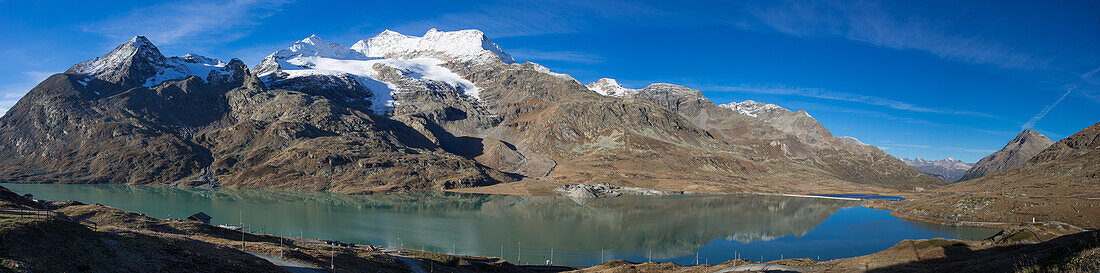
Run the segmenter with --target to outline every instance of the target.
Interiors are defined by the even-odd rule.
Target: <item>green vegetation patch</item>
[[[460,259],[455,256],[437,253],[431,252],[412,250],[405,250],[405,252],[413,256],[426,259],[448,266],[454,266],[458,265]]]
[[[1030,239],[1033,240],[1038,241],[1037,236],[1033,233],[1030,231],[1025,230],[1025,231],[1018,232],[1014,234],[1008,238],[1007,239],[1008,242],[1017,242]]]

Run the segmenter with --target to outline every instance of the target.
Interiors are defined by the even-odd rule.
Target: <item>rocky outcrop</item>
[[[825,127],[803,110],[791,111],[774,104],[767,104],[749,100],[738,103],[733,102],[719,106],[721,107],[733,110],[741,114],[757,118],[764,121],[779,130],[795,136],[803,142],[811,145],[828,144],[822,142],[832,142],[833,136]],[[846,138],[840,140],[846,144],[855,144]]]
[[[1023,131],[1016,137],[1000,150],[983,158],[962,176],[959,181],[963,181],[975,179],[984,176],[994,174],[1015,168],[1023,165],[1035,156],[1048,147],[1054,142],[1035,130],[1029,129]]]
[[[553,192],[559,195],[572,198],[589,199],[601,197],[615,197],[625,195],[641,195],[646,196],[663,195],[684,194],[684,191],[674,191],[660,190],[632,187],[620,187],[604,183],[598,184],[588,184],[582,183],[580,184],[566,185],[554,189]]]
[[[864,144],[849,137],[835,137],[817,121],[804,111],[790,111],[775,105],[750,101],[720,105],[716,105],[702,95],[701,91],[670,84],[654,84],[642,89],[626,92],[625,98],[651,102],[672,110],[719,141],[745,146],[768,147],[754,150],[757,159],[768,158],[782,160],[796,168],[818,173],[848,182],[900,189],[913,189],[917,187],[931,187],[942,183],[917,171],[895,158],[872,146]]]

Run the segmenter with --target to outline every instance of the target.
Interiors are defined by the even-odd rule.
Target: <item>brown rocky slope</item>
[[[1028,129],[1023,131],[1015,138],[1007,144],[1001,149],[983,158],[967,171],[959,181],[963,181],[975,179],[984,176],[994,174],[1015,168],[1024,165],[1032,158],[1054,143],[1054,142],[1035,130]]]

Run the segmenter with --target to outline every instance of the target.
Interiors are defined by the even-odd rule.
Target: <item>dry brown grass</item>
[[[1040,243],[1021,243],[1026,240],[1007,241],[999,243],[987,241],[970,241],[939,239],[921,240],[905,240],[886,250],[869,255],[832,261],[833,265],[820,271],[825,272],[1014,272],[1092,272],[1100,266],[1100,231],[1089,231],[1059,237]],[[1026,236],[1025,233],[1017,233],[1008,237]]]

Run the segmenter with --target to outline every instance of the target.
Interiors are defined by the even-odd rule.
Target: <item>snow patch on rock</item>
[[[189,76],[196,76],[208,83],[208,77],[218,74],[226,75],[231,73],[227,68],[228,64],[219,60],[205,57],[193,54],[188,54],[183,56],[167,58],[166,66],[162,69],[154,76],[146,80],[144,86],[149,87],[157,85],[165,81],[185,79]]]
[[[630,89],[622,87],[615,79],[607,78],[602,78],[597,81],[586,85],[588,89],[605,96],[618,97],[626,97],[633,94],[639,91],[636,89]]]
[[[759,117],[759,114],[765,111],[776,110],[778,109],[787,110],[777,105],[762,103],[751,100],[747,100],[739,103],[735,102],[719,105],[721,107],[730,109],[736,111],[741,114],[753,117]]]
[[[841,136],[836,139],[843,143],[857,145],[868,145],[855,138],[856,137],[845,136]]]
[[[539,64],[531,62],[527,62],[526,64],[531,66],[535,71],[553,76],[558,78],[570,80],[574,81],[579,82],[571,76],[567,74],[553,72],[548,68]]]

